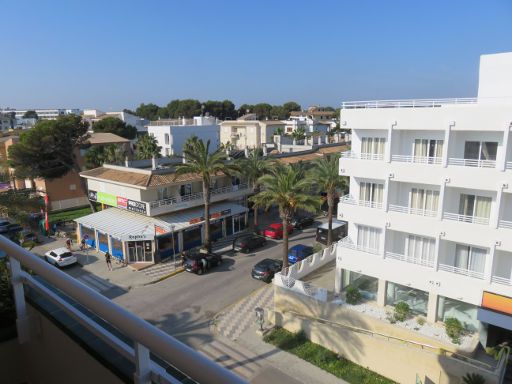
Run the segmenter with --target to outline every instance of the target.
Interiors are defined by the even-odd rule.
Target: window
[[[381,230],[378,228],[366,226],[358,225],[357,245],[362,248],[374,251],[378,251],[380,247],[380,234]]]
[[[462,269],[480,273],[484,273],[485,267],[485,262],[487,251],[485,249],[474,247],[468,245],[456,244],[455,263],[455,267]]]
[[[165,133],[164,138],[165,144],[167,144],[168,146],[170,139],[169,134]]]
[[[487,161],[496,161],[497,148],[498,144],[499,143],[495,142],[466,141],[464,151],[464,159],[472,160]],[[477,165],[470,163],[466,165]]]
[[[361,157],[364,159],[382,159],[384,154],[385,142],[385,138],[375,138],[363,137],[361,143]]]
[[[468,221],[473,222],[472,218],[482,218],[489,219],[490,215],[491,206],[492,198],[490,197],[477,196],[475,195],[461,194],[460,197],[459,210],[459,214],[467,217]],[[462,218],[464,222],[467,219]]]
[[[170,194],[169,191],[169,187],[158,188],[158,200],[161,200],[169,198]]]
[[[465,328],[471,331],[477,331],[479,327],[479,322],[477,319],[477,313],[478,307],[470,304],[445,297],[439,295],[438,300],[437,319],[444,322],[448,318],[457,318]]]
[[[413,149],[414,161],[417,162],[432,164],[433,163],[439,163],[442,157],[443,149],[443,140],[415,139]]]
[[[406,255],[416,260],[421,264],[430,266],[433,265],[435,256],[435,239],[413,235],[408,235],[406,239],[405,250]]]
[[[412,188],[410,194],[409,208],[411,209],[411,213],[416,214],[424,214],[428,212],[437,212],[438,208],[439,192],[437,191],[423,189],[417,188]]]
[[[192,192],[192,185],[190,184],[185,184],[180,186],[180,196],[190,195]]]
[[[386,303],[388,305],[395,305],[400,302],[404,302],[408,304],[410,308],[413,313],[425,315],[427,314],[428,300],[428,292],[393,283],[391,282],[387,282]]]
[[[70,184],[69,187],[69,189],[73,191],[76,190],[76,184]]]
[[[360,182],[360,200],[367,206],[375,207],[379,208],[382,203],[383,197],[383,191],[384,187],[383,184],[372,183],[366,182]]]
[[[165,148],[165,156],[167,156],[168,157],[170,153],[170,152],[169,148]]]

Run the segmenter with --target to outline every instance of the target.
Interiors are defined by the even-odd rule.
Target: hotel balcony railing
[[[397,155],[392,155],[391,160],[395,162],[417,163],[418,164],[433,164],[438,165],[442,163],[442,158],[440,157],[431,157],[419,156]]]
[[[437,213],[437,211],[428,210],[409,207],[391,204],[389,204],[389,211],[399,212],[401,213],[417,215],[431,217],[436,217]]]
[[[403,261],[409,263],[420,265],[432,268],[434,266],[434,262],[433,260],[423,259],[406,255],[390,252],[386,252],[384,257],[388,258]]]
[[[507,278],[496,276],[492,276],[492,282],[495,283],[505,285],[512,286],[512,278]]]
[[[499,220],[498,226],[499,228],[512,229],[512,221],[503,220]]]
[[[97,337],[101,341],[115,350],[116,355],[110,357],[112,362],[120,356],[132,363],[134,367],[135,382],[171,384],[183,382],[175,376],[178,372],[182,378],[189,377],[189,381],[200,383],[245,383],[245,381],[220,365],[139,317],[130,312],[82,283],[78,280],[45,262],[40,258],[0,235],[0,250],[8,255],[16,309],[18,338],[20,343],[28,343],[31,339],[31,321],[26,308],[26,298],[36,294],[45,301],[52,303]],[[152,356],[170,365],[175,375],[168,373],[161,363],[157,363]],[[104,325],[100,325],[99,318]],[[72,377],[68,382],[73,382]]]
[[[448,265],[440,263],[439,266],[439,270],[467,276],[479,279],[484,279],[484,273],[463,268],[459,268],[451,265]]]
[[[507,161],[506,164],[506,169],[512,169],[512,163],[511,161]]]
[[[357,159],[362,160],[383,160],[383,154],[363,153],[358,154],[352,151],[346,151],[341,153],[341,158]]]
[[[448,161],[448,165],[463,166],[472,167],[491,168],[495,168],[496,166],[496,160],[479,160],[475,159],[453,158],[449,158]]]
[[[416,99],[394,100],[384,100],[362,101],[358,101],[342,102],[342,109],[390,108],[430,108],[441,107],[445,105],[475,104],[477,102],[477,98],[447,98],[443,99]]]
[[[347,236],[337,243],[342,247],[351,249],[371,254],[378,255],[380,254],[380,251],[377,249],[367,247],[356,244],[352,241],[352,239]]]
[[[340,200],[340,202],[345,204],[356,205],[365,207],[378,209],[382,209],[382,205],[383,206],[381,202],[377,202],[362,200],[358,200],[354,198],[350,195],[344,195]]]
[[[188,201],[199,200],[203,200],[203,192],[198,192],[196,193],[163,199],[162,200],[152,201],[150,204],[151,208],[156,208],[162,206],[166,206]],[[235,185],[213,189],[211,191],[211,197],[218,195],[225,194],[247,189],[249,185],[245,184],[238,184],[240,185]]]
[[[443,219],[444,219],[469,223],[484,225],[489,225],[489,218],[472,216],[458,214],[446,212],[443,215]]]

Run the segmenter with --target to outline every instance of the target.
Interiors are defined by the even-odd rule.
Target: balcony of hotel
[[[159,215],[193,207],[204,205],[204,196],[203,192],[195,192],[181,195],[178,195],[149,202],[149,216]],[[211,201],[212,203],[228,199],[233,199],[244,196],[248,193],[248,185],[244,183],[240,184],[232,185],[211,189]]]
[[[355,243],[351,237],[348,236],[344,238],[337,244],[341,247],[354,250],[362,252],[373,256],[382,254],[381,253],[381,252],[378,248],[378,244],[370,245],[356,242]]]
[[[444,220],[456,221],[465,223],[489,226],[491,214],[496,204],[496,192],[485,191],[481,190],[469,190],[462,188],[447,187],[445,193],[445,197],[443,217]]]
[[[512,207],[512,195],[511,190],[503,190],[508,192],[502,194],[502,198],[500,204],[500,212],[498,224],[498,228],[508,229],[512,229],[512,209],[509,208]]]
[[[385,258],[422,266],[432,268],[435,266],[435,258],[436,240],[433,238],[419,236],[409,233],[391,230],[388,230],[386,237],[386,247]]]
[[[448,165],[453,166],[458,166],[484,168],[496,168],[497,160],[500,156],[504,156],[502,144],[503,136],[503,132],[493,131],[479,132],[455,131],[451,133],[450,141],[451,140],[450,150],[448,154]]]
[[[389,211],[412,215],[428,217],[432,218],[437,216],[439,208],[439,186],[426,184],[399,182],[389,182],[389,202],[388,209]]]
[[[495,253],[493,263],[493,274],[491,279],[492,283],[500,284],[501,285],[512,286],[512,252],[508,252],[500,250],[497,250]]]
[[[46,263],[38,257],[0,235],[0,250],[7,255],[7,260],[0,261],[9,265],[13,291],[16,322],[12,340],[0,343],[0,352],[5,360],[1,370],[3,382],[94,383],[163,383],[167,384],[190,383],[241,383],[246,382],[208,358],[110,300],[73,277]]]

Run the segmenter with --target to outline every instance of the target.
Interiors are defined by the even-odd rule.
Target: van
[[[341,221],[333,220],[332,225],[332,241],[335,242],[347,236],[347,229],[348,223],[345,221]],[[322,224],[317,228],[316,235],[316,241],[325,245],[327,244],[328,230],[328,222]]]

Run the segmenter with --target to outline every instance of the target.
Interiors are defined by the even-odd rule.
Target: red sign
[[[198,223],[204,220],[204,218],[202,217],[197,217],[199,218],[194,218],[189,221],[189,224],[193,224]]]
[[[117,196],[117,206],[118,208],[127,209],[127,207],[128,199],[126,198]]]
[[[158,234],[164,234],[168,232],[167,230],[163,228],[156,225],[155,226],[155,232]]]
[[[213,219],[221,217],[221,213],[220,212],[216,212],[216,213],[210,215],[210,218],[214,218]]]

